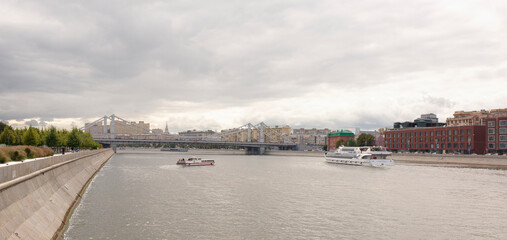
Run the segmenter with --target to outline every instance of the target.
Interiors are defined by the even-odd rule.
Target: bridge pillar
[[[108,117],[106,116],[104,116],[103,127],[103,134],[104,138],[107,138],[107,121]]]
[[[246,150],[246,154],[249,155],[261,155],[265,154],[265,147],[246,147],[245,150]]]
[[[114,139],[115,137],[115,116],[113,113],[110,118],[111,118],[111,138]]]

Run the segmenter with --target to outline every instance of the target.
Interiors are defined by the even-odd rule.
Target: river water
[[[113,156],[95,177],[72,216],[64,239],[401,239],[507,239],[507,171],[486,169],[454,168],[407,164],[383,168],[377,168],[327,164],[322,157],[223,155],[199,156],[216,159],[216,166],[184,167],[175,164],[179,157],[189,157],[180,153],[154,153],[120,154]]]

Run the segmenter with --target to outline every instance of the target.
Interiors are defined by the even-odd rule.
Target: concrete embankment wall
[[[435,154],[393,154],[392,156],[393,160],[403,162],[423,163],[432,164],[455,164],[466,165],[474,167],[495,167],[502,168],[507,167],[507,156],[496,156],[474,155],[457,155]]]
[[[108,149],[87,151],[28,162],[0,168],[0,220],[0,239],[52,239],[58,237],[63,228],[66,218],[75,202],[79,199],[82,191],[91,178],[114,153]]]

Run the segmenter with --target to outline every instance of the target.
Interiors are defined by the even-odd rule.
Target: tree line
[[[44,146],[55,148],[64,146],[72,148],[95,149],[102,147],[99,143],[95,142],[89,133],[86,133],[74,127],[71,131],[64,129],[58,129],[53,126],[44,129],[40,129],[29,126],[28,128],[18,129],[14,129],[8,125],[0,122],[0,144],[13,145]]]
[[[373,146],[375,143],[375,137],[369,134],[367,134],[363,133],[358,136],[357,141],[352,138],[347,139],[347,141],[341,140],[336,141],[335,144],[335,148],[339,148],[341,146],[353,147],[356,146]],[[327,151],[328,150],[328,146],[326,144],[323,148],[323,150]]]

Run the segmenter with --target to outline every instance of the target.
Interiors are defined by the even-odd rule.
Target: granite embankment
[[[0,167],[0,239],[54,239],[59,237],[65,225],[66,220],[73,206],[80,198],[82,192],[94,175],[113,154],[113,150],[107,149],[86,151],[24,162]]]
[[[463,167],[484,168],[507,169],[507,157],[505,156],[472,155],[459,155],[437,154],[393,154],[392,157],[395,162],[399,162],[423,164],[441,165],[450,166]]]

